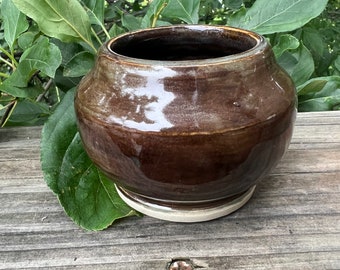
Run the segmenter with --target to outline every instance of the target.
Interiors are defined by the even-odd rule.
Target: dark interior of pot
[[[112,52],[129,57],[141,59],[169,61],[193,60],[206,59],[228,56],[241,53],[251,49],[259,42],[254,36],[242,31],[225,28],[217,28],[204,26],[200,27],[197,26],[192,28],[183,26],[184,27],[168,27],[141,31],[134,33],[121,36],[109,44],[109,48]]]

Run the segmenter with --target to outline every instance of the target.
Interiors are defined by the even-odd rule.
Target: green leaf
[[[6,126],[25,126],[40,125],[44,123],[47,119],[51,112],[50,112],[48,104],[32,101],[28,99],[24,99],[22,100],[18,100],[17,104],[6,123]]]
[[[6,85],[11,85],[15,87],[26,87],[29,81],[35,72],[39,70],[48,76],[53,78],[55,74],[56,70],[60,65],[62,60],[61,55],[59,48],[55,45],[49,42],[49,39],[46,37],[41,37],[35,44],[24,52],[20,59],[19,65],[13,74],[5,81]]]
[[[332,96],[316,98],[312,98],[301,102],[299,102],[298,109],[301,112],[322,111],[336,110],[340,110],[340,95],[334,95]]]
[[[325,96],[333,94],[340,94],[340,76],[329,76],[325,77],[319,77],[311,79],[306,82],[298,87],[297,89],[297,93],[299,96],[306,95],[319,96],[317,97],[324,96]]]
[[[302,38],[303,42],[305,45],[310,51],[311,52],[316,66],[318,66],[320,62],[327,62],[324,58],[325,53],[328,53],[328,49],[327,45],[323,40],[319,30],[308,27],[304,27],[302,30]],[[329,66],[328,64],[327,67]]]
[[[297,49],[299,46],[299,40],[293,36],[289,34],[284,34],[280,36],[278,42],[273,47],[273,51],[275,55],[276,58],[279,58],[285,51],[290,50]]]
[[[223,0],[223,4],[229,9],[236,10],[240,9],[242,7],[243,1],[241,0]]]
[[[198,14],[199,10],[200,2],[199,0],[169,0],[169,2],[161,13],[162,16],[171,19],[179,19],[183,21],[188,24],[197,24],[199,18]]]
[[[80,44],[76,43],[64,43],[57,39],[51,39],[51,42],[57,46],[58,46],[62,56],[62,66],[65,66],[74,56],[75,55],[83,51],[84,51],[84,49]],[[73,87],[68,88],[69,89]]]
[[[228,19],[227,24],[231,26],[235,26],[237,27],[244,18],[247,12],[247,9],[243,6],[241,6],[241,8],[232,13]]]
[[[105,9],[105,4],[104,0],[84,0],[85,8],[88,14],[90,22],[90,24],[96,25],[100,26],[101,30],[105,33],[107,40],[110,39],[109,33],[108,33],[106,28],[104,19]],[[103,44],[102,43],[96,32],[98,32],[98,28],[93,28],[92,31],[96,37],[99,42],[99,44]]]
[[[19,11],[17,7],[13,4],[12,0],[3,0],[1,4],[3,24],[4,30],[4,37],[11,50],[13,51],[13,47],[16,40],[18,38],[20,34],[24,32],[28,29],[29,25],[26,19],[26,16]]]
[[[339,109],[340,101],[340,76],[330,76],[324,77],[313,78],[297,88],[297,90],[299,101],[299,111],[319,111],[328,110]]]
[[[26,50],[30,48],[33,44],[36,38],[37,38],[38,32],[35,32],[30,31],[23,33],[18,39],[18,43],[19,47],[23,50]]]
[[[115,37],[126,32],[123,28],[120,27],[116,24],[115,24],[110,28],[109,33],[109,34],[111,37]]]
[[[133,14],[127,14],[123,13],[121,17],[122,22],[122,26],[126,28],[128,31],[132,31],[137,30],[141,28],[141,19],[132,15]]]
[[[338,70],[336,71],[340,72],[340,55],[338,56],[337,56],[336,60],[334,62],[334,67]]]
[[[302,97],[303,96],[305,95],[312,96],[317,92],[321,90],[326,85],[327,81],[327,79],[317,78],[316,79],[314,78],[299,86],[298,86],[297,90],[297,94]]]
[[[51,0],[12,0],[17,7],[25,14],[36,22],[43,33],[48,36],[57,38],[64,42],[72,42],[83,41],[89,45],[95,52],[96,50],[91,40],[91,27],[89,17],[80,3],[76,0],[57,0],[59,1]]]
[[[128,216],[136,214],[135,211],[128,207],[120,198],[116,192],[113,182],[106,177],[102,172],[97,169],[84,150],[77,128],[73,103],[74,95],[74,89],[67,92],[67,93],[53,114],[45,124],[42,131],[41,154],[42,169],[46,183],[58,197],[59,200],[65,211],[76,224],[88,230],[101,230],[106,228],[112,224],[115,220]]]
[[[277,59],[278,63],[287,71],[292,78],[296,86],[298,86],[306,82],[314,72],[314,63],[312,55],[302,42],[301,42],[299,47],[295,50],[289,52],[287,51],[282,54],[282,56]]]
[[[80,77],[88,73],[89,70],[93,67],[95,60],[95,56],[89,52],[83,51],[84,52],[77,53],[65,66],[64,70],[63,75],[67,77]]]
[[[99,22],[103,24],[104,22],[105,3],[105,1],[103,0],[83,0],[82,2],[91,10],[93,15],[97,18]]]
[[[21,98],[35,98],[42,92],[41,89],[40,89],[36,87],[28,87],[22,88],[13,86],[10,82],[6,81],[5,81],[1,84],[0,85],[0,91],[8,94],[14,97]]]
[[[252,7],[247,10],[245,16],[235,16],[227,22],[232,26],[248,29],[263,34],[267,34],[291,31],[303,26],[312,19],[318,16],[325,8],[328,1],[326,0],[282,0],[256,0]]]
[[[54,81],[58,88],[65,92],[67,92],[69,88],[70,89],[77,86],[79,83],[81,79],[81,77],[65,77],[63,74],[62,69],[58,69],[55,76]],[[59,99],[55,100],[58,101]]]

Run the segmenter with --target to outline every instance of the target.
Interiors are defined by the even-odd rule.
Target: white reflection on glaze
[[[139,70],[137,69],[133,70],[133,75],[140,76],[146,80],[145,84],[135,88],[122,87],[122,96],[126,96],[131,100],[135,102],[147,98],[148,102],[145,104],[137,104],[135,112],[131,112],[131,115],[140,114],[144,114],[142,118],[146,121],[136,121],[133,117],[129,117],[129,115],[122,117],[118,117],[113,115],[109,116],[109,120],[117,123],[129,128],[137,129],[143,131],[161,131],[159,130],[170,128],[174,126],[164,115],[163,110],[175,99],[175,95],[171,92],[165,90],[163,79],[169,77],[176,75],[176,72],[169,68],[159,67],[152,70]],[[124,76],[121,83],[125,84]]]
[[[285,91],[281,85],[276,81],[274,81],[274,82],[277,87],[279,92],[284,93]]]

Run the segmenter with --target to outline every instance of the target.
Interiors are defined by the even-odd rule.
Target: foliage
[[[0,34],[1,51],[0,60],[0,125],[34,125],[44,123],[54,110],[66,92],[77,84],[82,76],[93,66],[97,49],[105,41],[124,32],[143,28],[181,23],[196,24],[224,24],[249,29],[265,35],[271,43],[278,61],[290,73],[298,88],[310,79],[321,77],[325,80],[330,76],[339,76],[340,63],[339,50],[339,0],[330,0],[326,6],[328,0],[289,0],[285,1],[247,0],[156,0],[152,1],[132,0],[121,1],[87,0],[61,0],[57,1],[47,0],[1,0],[1,19],[2,24]],[[306,100],[312,95],[305,96],[299,93],[299,111],[339,109],[338,83],[336,89],[327,93],[333,101],[326,106],[322,102],[327,103],[330,99],[319,101],[320,106],[307,106]],[[315,93],[322,91],[315,89]]]
[[[107,40],[122,33],[143,28],[183,23],[192,24],[215,24],[235,26],[252,30],[264,35],[271,44],[278,62],[292,77],[296,85],[300,111],[339,110],[340,106],[339,8],[339,0],[271,0],[145,0],[0,0],[1,9],[0,50],[0,126],[43,124],[49,118],[44,127],[42,142],[42,163],[46,182],[57,195],[66,212],[73,218],[75,222],[85,228],[98,230],[108,226],[117,218],[131,214],[130,209],[124,207],[114,193],[113,185],[93,165],[85,154],[76,131],[74,116],[70,110],[73,106],[71,95],[74,88],[93,65],[98,48]],[[102,192],[102,200],[95,203],[94,191]],[[80,207],[85,200],[89,206],[85,208]],[[115,209],[116,202],[121,206]]]
[[[41,158],[42,168],[44,172],[45,180],[53,192],[57,195],[67,214],[79,225],[84,228],[94,230],[100,230],[108,227],[114,221],[119,218],[137,214],[128,207],[125,204],[119,197],[113,184],[101,171],[96,168],[83,149],[82,143],[77,128],[73,106],[74,88],[67,92],[63,100],[44,126],[41,147]],[[64,134],[66,129],[67,135]]]

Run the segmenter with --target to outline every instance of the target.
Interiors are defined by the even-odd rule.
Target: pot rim
[[[105,54],[112,58],[133,64],[138,64],[154,66],[154,65],[171,66],[191,66],[210,65],[230,62],[243,61],[248,58],[248,59],[260,54],[262,54],[269,45],[263,36],[255,32],[245,29],[227,26],[215,25],[189,25],[182,24],[184,25],[178,25],[164,26],[152,28],[147,28],[129,32],[120,35],[111,39],[104,44],[103,49]],[[252,39],[257,43],[249,49],[242,52],[224,56],[204,59],[178,60],[158,60],[143,58],[137,58],[118,53],[111,49],[112,44],[119,40],[130,36],[131,37],[147,32],[151,32],[161,30],[170,30],[174,31],[177,29],[185,29],[195,31],[210,31],[229,32],[238,33]]]

